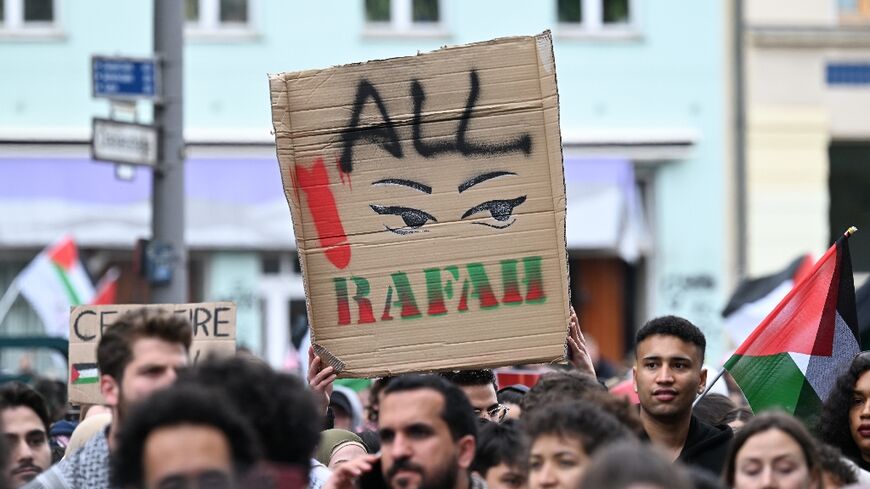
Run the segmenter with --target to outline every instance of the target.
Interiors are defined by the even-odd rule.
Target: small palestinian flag
[[[99,373],[96,363],[76,363],[71,366],[70,377],[70,384],[75,385],[94,384],[99,382]]]
[[[34,258],[15,280],[22,295],[27,299],[42,321],[48,336],[68,337],[70,307],[78,305],[89,304],[94,297],[94,287],[79,258],[77,246],[71,237],[66,237],[47,248]]]
[[[754,412],[775,408],[783,409],[799,418],[809,426],[813,425],[838,376],[846,369],[860,349],[852,270],[847,237],[855,230],[851,228],[820,259],[806,278],[796,285],[751,334],[725,365],[742,390]]]

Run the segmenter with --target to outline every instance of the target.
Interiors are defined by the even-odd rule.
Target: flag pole
[[[16,277],[0,299],[0,324],[2,324],[20,292],[20,288],[18,278]]]
[[[851,226],[845,231],[844,236],[848,238],[849,237],[857,231],[858,231],[858,228],[854,226]]]
[[[694,401],[693,405],[698,402],[707,395],[718,380],[723,376],[727,369],[723,368],[721,370],[713,380],[708,385],[701,395]]]

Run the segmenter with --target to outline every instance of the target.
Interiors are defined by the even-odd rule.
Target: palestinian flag
[[[70,369],[70,384],[73,385],[94,384],[99,382],[99,375],[98,368],[96,363],[74,363]]]
[[[795,259],[784,269],[773,274],[741,281],[722,312],[724,330],[731,341],[731,349],[743,343],[761,322],[789,292],[793,287],[809,274],[813,267],[814,261],[810,255],[806,254]]]
[[[868,277],[860,288],[856,292],[856,304],[859,327],[859,332],[862,339],[862,351],[870,350],[870,277]]]
[[[837,378],[849,365],[854,356],[860,351],[853,279],[847,238],[855,230],[851,228],[820,259],[806,278],[793,288],[768,316],[756,328],[725,365],[742,390],[754,412],[775,408],[783,409],[801,419],[810,427],[815,423],[823,401],[827,398]]]
[[[65,237],[59,242],[43,250],[21,273],[16,279],[20,293],[27,299],[42,321],[48,335],[52,336],[69,337],[69,313],[72,306],[90,304],[95,292],[92,283],[79,259],[76,244],[70,237]]]

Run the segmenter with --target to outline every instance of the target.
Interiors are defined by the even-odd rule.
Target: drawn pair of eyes
[[[465,219],[487,211],[493,220],[498,221],[497,225],[479,220],[472,223],[499,229],[504,229],[516,222],[516,218],[511,219],[516,208],[525,202],[527,196],[523,195],[514,199],[506,200],[492,200],[484,202],[469,209],[459,219]],[[423,226],[428,222],[438,222],[434,216],[422,210],[413,208],[397,206],[385,206],[370,204],[370,208],[379,215],[395,215],[402,219],[404,226],[400,227],[392,227],[385,224],[385,228],[389,231],[397,234],[404,235],[421,231]]]

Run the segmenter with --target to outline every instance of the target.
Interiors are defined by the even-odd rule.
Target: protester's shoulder
[[[698,419],[692,415],[692,426],[690,430],[695,432],[691,436],[694,445],[728,445],[734,434],[732,429],[726,425],[712,425]]]
[[[487,486],[486,481],[476,473],[474,472],[470,473],[471,480],[470,489],[488,489]]]
[[[30,482],[22,487],[25,489],[67,489],[70,487],[66,484],[63,481],[67,480],[64,470],[68,467],[65,461],[61,461],[43,472]]]
[[[331,475],[331,471],[324,465],[315,459],[311,459],[311,468],[309,472],[309,489],[320,489]]]
[[[715,460],[720,458],[724,459],[724,455],[728,448],[733,437],[733,430],[726,425],[714,426],[706,423],[698,419],[693,415],[691,421],[689,432],[685,445],[680,457],[683,461],[690,462],[701,461],[705,459]]]
[[[108,486],[108,467],[109,449],[106,434],[99,436],[94,436],[75,453],[59,462],[41,474],[25,487],[29,489],[57,489],[84,488],[95,489]]]
[[[840,458],[844,463],[854,470],[859,484],[864,485],[870,485],[870,472],[860,467],[847,457],[844,456]]]

